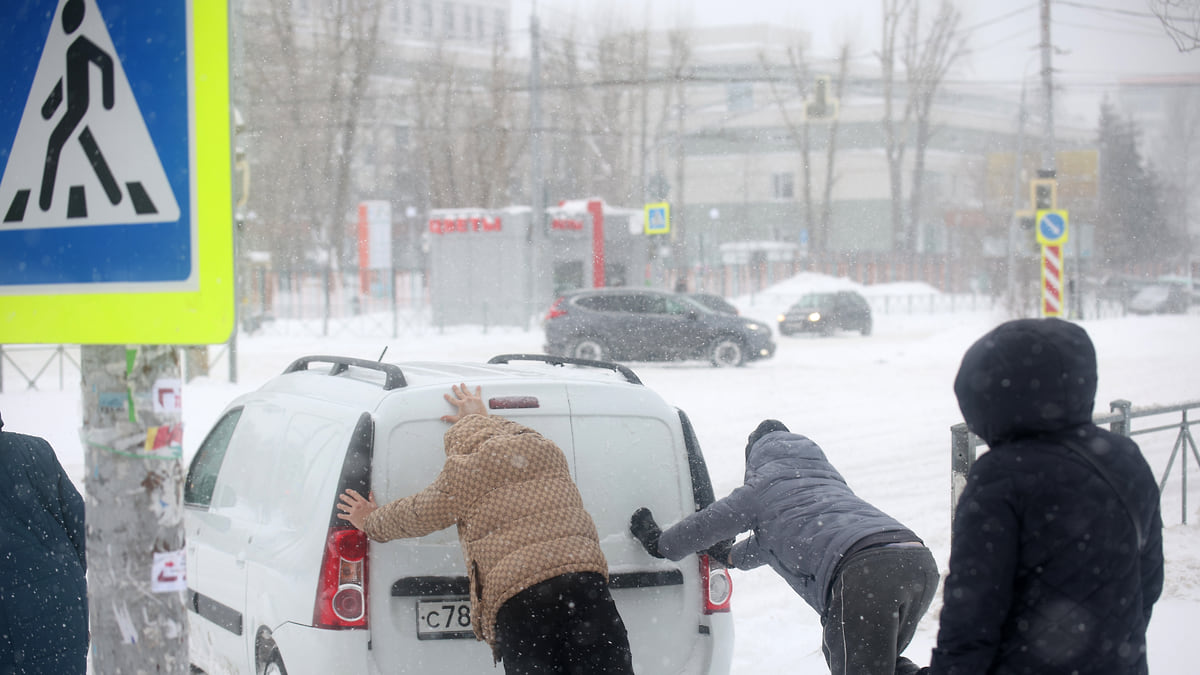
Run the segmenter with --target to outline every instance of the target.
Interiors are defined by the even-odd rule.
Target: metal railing
[[[68,363],[72,369],[77,381],[81,371],[78,355],[78,345],[58,345],[32,345],[28,346],[0,345],[0,392],[5,391],[5,379],[13,379],[24,385],[23,391],[38,390],[38,382],[57,361],[58,389],[64,389]]]
[[[1159,484],[1160,494],[1164,491],[1176,458],[1180,459],[1182,499],[1181,518],[1183,524],[1187,524],[1187,507],[1188,455],[1189,451],[1200,468],[1200,453],[1191,431],[1191,426],[1197,420],[1189,420],[1189,411],[1200,409],[1200,400],[1176,404],[1135,409],[1128,400],[1118,399],[1110,403],[1110,413],[1093,417],[1093,422],[1099,426],[1108,425],[1111,432],[1128,437],[1132,437],[1168,431],[1175,431],[1172,450]],[[978,447],[985,445],[981,439],[969,431],[964,422],[951,426],[951,514],[952,522],[958,501],[966,484],[967,476],[977,456]],[[1133,429],[1133,420],[1174,414],[1179,414],[1178,421]],[[1143,455],[1147,451],[1143,445]]]

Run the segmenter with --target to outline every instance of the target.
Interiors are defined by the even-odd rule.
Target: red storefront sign
[[[433,218],[429,220],[428,229],[431,234],[441,234],[475,232],[500,232],[502,227],[502,222],[500,217],[475,216],[477,217]]]
[[[583,221],[578,219],[562,217],[564,218],[553,218],[551,221],[551,229],[562,231],[582,231],[585,226]]]

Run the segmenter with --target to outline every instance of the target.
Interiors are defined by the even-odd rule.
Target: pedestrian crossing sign
[[[166,0],[148,6],[136,0],[25,0],[0,7],[0,53],[6,66],[0,76],[0,250],[0,344],[28,342],[190,344],[226,341],[233,327],[232,211],[230,178],[227,3]]]
[[[670,231],[670,208],[669,203],[664,202],[660,203],[650,203],[645,205],[644,210],[644,235],[668,234]]]

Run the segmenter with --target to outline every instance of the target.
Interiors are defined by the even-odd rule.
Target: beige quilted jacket
[[[363,530],[374,541],[421,536],[456,524],[469,576],[473,624],[476,636],[495,648],[495,617],[500,606],[513,595],[537,583],[565,573],[597,572],[607,576],[607,563],[599,547],[597,531],[570,476],[564,454],[554,443],[527,427],[499,416],[467,415],[445,432],[446,463],[435,481],[422,492],[384,504],[367,518]]]

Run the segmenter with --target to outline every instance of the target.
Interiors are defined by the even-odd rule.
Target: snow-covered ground
[[[961,421],[951,386],[961,355],[970,343],[1006,317],[987,311],[951,313],[875,314],[875,331],[869,338],[847,333],[828,338],[775,336],[780,346],[774,359],[735,369],[713,369],[705,363],[630,364],[643,382],[689,413],[701,441],[718,497],[740,485],[745,437],[762,418],[775,417],[817,441],[859,494],[907,524],[927,541],[944,573],[950,546],[950,426]],[[390,320],[384,320],[379,338],[272,337],[270,333],[239,338],[238,384],[226,382],[227,362],[218,359],[210,376],[189,381],[184,391],[185,461],[226,403],[239,393],[255,388],[300,355],[336,353],[375,359],[388,346],[387,360],[428,359],[482,361],[498,353],[541,352],[541,330],[464,327],[439,329],[406,327],[398,339],[390,339]],[[1081,322],[1096,344],[1101,368],[1096,412],[1105,413],[1111,400],[1128,399],[1138,407],[1200,400],[1200,313],[1191,315],[1117,318]],[[736,634],[734,673],[824,672],[818,617],[775,575],[767,569],[734,573]],[[1200,613],[1200,484],[1194,461],[1189,461],[1188,525],[1181,524],[1182,472],[1177,458],[1163,495],[1167,584],[1150,628],[1150,667],[1158,675],[1196,672],[1191,636]],[[0,394],[0,407],[8,430],[42,435],[52,442],[72,477],[83,487],[84,457],[77,433],[81,423],[78,387],[69,382],[65,391],[16,391],[11,388]],[[850,282],[804,274],[754,295],[735,299],[743,314],[774,323],[773,317],[803,292]],[[1157,476],[1162,476],[1173,448],[1174,434],[1156,434],[1137,438]],[[906,655],[925,664],[936,636],[939,601],[931,608]],[[859,289],[867,295],[903,295],[928,290],[908,285],[882,285]],[[1178,415],[1155,424],[1179,423]]]

